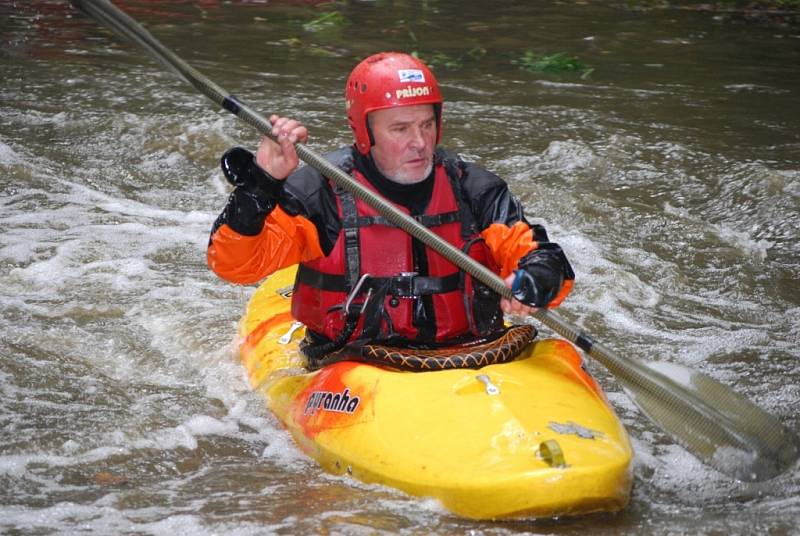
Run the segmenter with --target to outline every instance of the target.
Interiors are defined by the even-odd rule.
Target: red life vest
[[[365,337],[380,341],[434,343],[489,335],[502,328],[502,318],[496,297],[453,264],[426,246],[428,274],[414,275],[412,236],[388,222],[371,207],[343,190],[336,190],[336,196],[342,229],[331,253],[326,257],[300,265],[293,294],[292,315],[315,333],[333,341],[341,334],[345,323],[343,304],[361,276],[366,273],[370,276],[354,301],[364,300],[369,288],[383,290],[374,298],[380,299],[380,314],[372,319],[366,329],[361,318],[351,339]],[[463,207],[459,206],[460,197],[454,187],[444,165],[436,164],[432,196],[424,214],[415,218],[442,238],[490,268],[495,269],[488,249],[472,227],[462,221]],[[414,324],[414,311],[425,294],[432,300],[435,334],[432,339],[425,337]],[[371,190],[376,190],[360,172],[352,170],[356,179]],[[410,213],[405,207],[397,206],[405,213]],[[487,291],[490,303],[487,308]]]

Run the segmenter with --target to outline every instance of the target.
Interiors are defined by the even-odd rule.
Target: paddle
[[[618,355],[551,311],[542,310],[532,315],[546,326],[578,346],[608,369],[618,380],[644,413],[690,452],[719,471],[740,480],[760,481],[775,477],[794,463],[800,455],[797,437],[777,420],[731,389],[696,371],[674,363],[647,364]],[[101,23],[137,44],[212,100],[267,136],[271,136],[271,124],[259,114],[215,84],[167,49],[135,21],[105,0],[72,0],[73,4]],[[511,292],[500,277],[382,199],[307,147],[298,143],[295,148],[301,159],[340,186],[373,207],[389,221],[412,235],[505,298],[511,298]]]

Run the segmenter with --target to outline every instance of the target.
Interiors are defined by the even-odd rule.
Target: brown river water
[[[258,136],[148,58],[60,0],[0,1],[0,534],[493,534],[800,534],[800,471],[796,466],[772,481],[750,484],[732,481],[697,461],[642,416],[608,372],[587,360],[632,436],[635,483],[629,508],[619,514],[495,523],[460,520],[435,504],[389,489],[326,475],[297,449],[258,395],[250,392],[235,351],[236,324],[254,287],[237,287],[217,279],[204,264],[208,232],[226,197],[227,187],[217,164],[222,151],[237,144],[254,149]],[[343,80],[358,60],[382,48],[415,51],[433,63],[446,95],[444,144],[506,177],[533,220],[543,222],[572,259],[578,282],[561,313],[622,354],[696,367],[749,397],[797,432],[800,401],[800,28],[741,21],[700,11],[662,8],[638,9],[636,2],[343,1],[323,4],[302,1],[120,0],[118,4],[193,66],[259,110],[295,115],[311,128],[310,146],[321,153],[351,142],[343,113]],[[526,52],[576,56],[584,66],[579,72],[543,73],[522,69]]]

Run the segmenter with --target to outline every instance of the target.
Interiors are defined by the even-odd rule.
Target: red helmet
[[[441,112],[442,100],[439,86],[432,72],[423,62],[408,54],[395,52],[384,52],[370,56],[359,63],[352,71],[347,81],[345,89],[346,110],[349,123],[354,134],[357,149],[363,154],[368,154],[373,141],[368,127],[367,116],[372,111],[400,106],[424,104],[432,104],[436,115],[437,129],[437,145],[441,138]]]

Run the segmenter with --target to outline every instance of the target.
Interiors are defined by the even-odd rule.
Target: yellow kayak
[[[270,408],[290,432],[300,448],[331,473],[351,475],[361,481],[394,487],[416,496],[437,498],[450,511],[469,518],[545,517],[620,510],[628,503],[631,485],[631,447],[625,430],[596,382],[583,370],[581,358],[566,340],[540,340],[528,346],[515,361],[472,369],[454,369],[429,372],[400,371],[361,362],[341,361],[309,373],[296,346],[304,331],[292,318],[289,309],[295,269],[287,269],[272,275],[252,296],[240,325],[241,337],[240,354],[254,389],[265,393]]]

